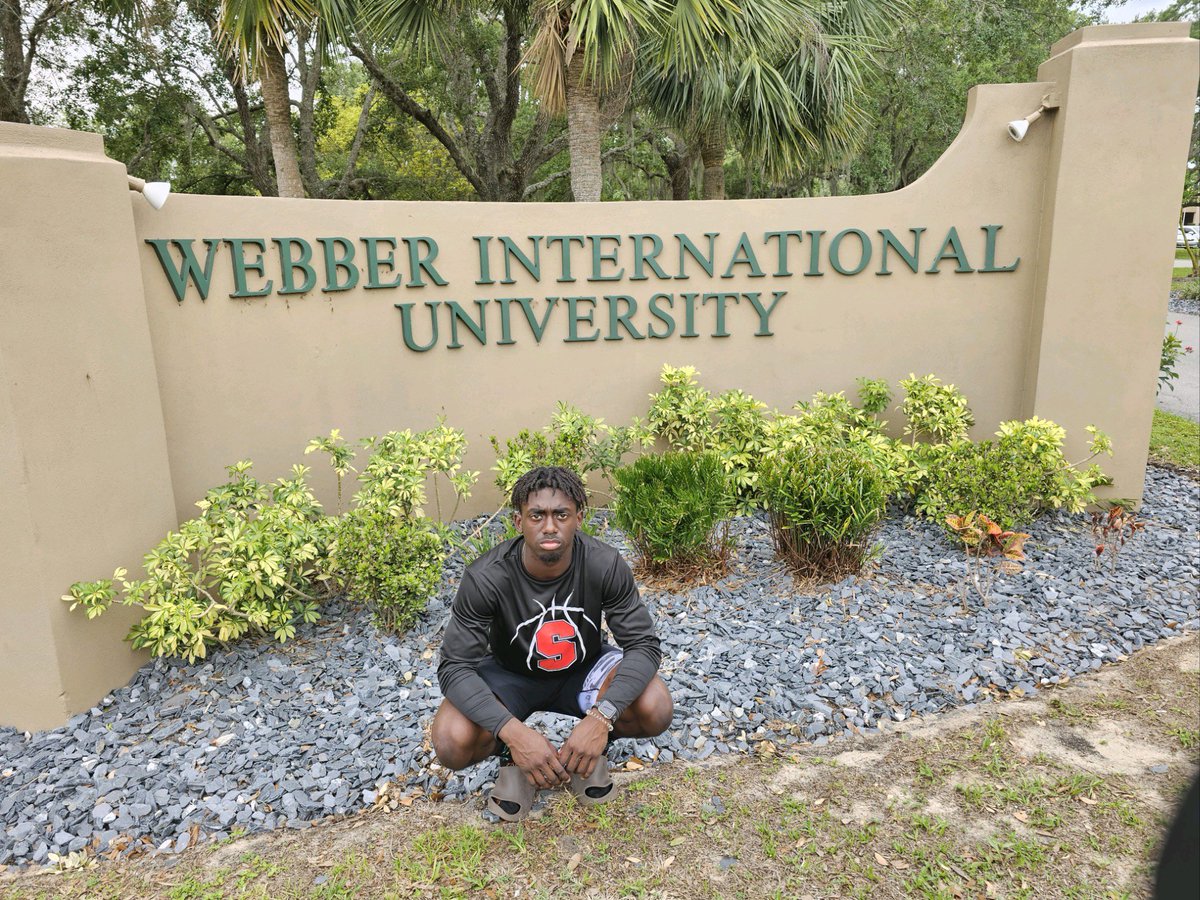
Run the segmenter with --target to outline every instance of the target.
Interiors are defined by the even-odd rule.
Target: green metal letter
[[[743,294],[751,303],[759,317],[760,328],[755,332],[755,336],[770,336],[774,334],[769,328],[769,318],[780,300],[786,295],[787,291],[773,291],[770,306],[764,308],[760,300],[760,294],[756,292]]]
[[[424,352],[436,345],[439,336],[437,307],[441,305],[440,301],[425,301],[425,305],[429,308],[432,335],[428,343],[422,346],[417,344],[413,338],[412,317],[412,309],[415,304],[411,303],[396,303],[395,306],[401,311],[403,339],[406,346],[416,352]]]
[[[284,295],[308,293],[315,286],[316,274],[310,263],[312,255],[312,246],[302,238],[284,238],[272,239],[278,245],[281,273],[282,287],[278,293]],[[294,273],[295,269],[302,269],[304,273],[304,281],[301,287],[297,288],[294,282]],[[295,244],[301,247],[299,259],[292,256],[292,248]]]
[[[634,243],[634,274],[630,280],[647,280],[649,276],[644,274],[643,265],[647,263],[659,279],[668,279],[667,275],[656,261],[663,248],[662,238],[655,234],[633,234],[629,237]],[[645,253],[643,243],[646,238],[652,242],[652,247],[649,254]]]
[[[598,329],[590,336],[580,337],[578,331],[578,326],[581,321],[592,325],[593,310],[589,310],[585,315],[578,308],[578,304],[584,302],[590,303],[595,307],[595,296],[582,296],[580,297],[568,297],[564,298],[568,306],[568,336],[564,342],[585,342],[598,340],[600,333]]]
[[[742,233],[726,271],[721,278],[734,278],[733,269],[735,265],[744,264],[750,266],[749,277],[755,278],[764,277],[764,273],[759,264],[752,247],[747,233]]]
[[[397,245],[396,239],[391,237],[364,237],[362,240],[366,249],[368,281],[364,289],[396,288],[400,286],[402,279],[398,272],[394,280],[387,282],[380,282],[380,264],[395,272],[394,251]],[[384,257],[379,256],[378,244],[387,244],[390,248]]]
[[[858,228],[848,228],[837,233],[831,240],[828,253],[830,262],[835,271],[844,275],[855,275],[862,271],[870,262],[872,251],[870,240],[867,234]],[[847,234],[854,234],[859,238],[861,247],[860,259],[856,267],[849,269],[843,267],[840,257],[840,246],[843,239]]]
[[[674,295],[667,293],[657,293],[650,298],[649,309],[651,316],[666,325],[666,330],[661,332],[656,331],[653,321],[648,328],[648,337],[658,339],[664,339],[670,337],[675,331],[675,322],[672,315],[659,307],[660,298],[664,299],[669,307],[673,308],[674,300]]]
[[[463,345],[458,338],[458,325],[460,321],[467,327],[481,345],[486,345],[486,306],[490,301],[486,299],[477,299],[473,302],[477,305],[479,312],[479,317],[477,322],[470,317],[462,306],[454,301],[446,301],[450,312],[451,340],[447,345],[447,349],[460,349]]]
[[[939,273],[940,262],[951,257],[957,260],[955,271],[960,273],[973,272],[974,270],[970,265],[956,228],[952,225],[932,264],[925,272],[933,274]]]
[[[919,272],[919,252],[921,235],[926,229],[922,227],[909,229],[913,235],[914,239],[911,254],[890,229],[878,229],[883,241],[881,252],[881,265],[876,275],[889,275],[893,273],[888,269],[888,255],[890,249],[894,249],[913,273]]]
[[[206,261],[202,269],[192,249],[193,239],[170,240],[166,239],[148,239],[144,241],[154,248],[159,262],[175,294],[177,301],[182,302],[185,295],[188,281],[192,281],[195,285],[202,301],[206,300],[210,285],[216,250],[221,241],[215,238],[203,240],[207,247]],[[169,243],[179,248],[181,256],[180,267],[176,269],[168,248]]]
[[[516,283],[511,274],[511,262],[514,258],[536,281],[540,281],[540,244],[541,236],[530,236],[529,240],[533,241],[533,256],[532,260],[521,251],[508,236],[501,236],[500,240],[503,250],[505,277],[501,283],[508,284]]]
[[[345,237],[317,238],[323,246],[326,274],[326,282],[322,292],[339,292],[352,289],[357,285],[359,275],[357,267],[352,265],[355,253],[353,243]],[[338,277],[339,270],[345,272],[346,276],[344,281],[340,281]],[[342,256],[335,255],[335,247],[341,247]]]
[[[605,337],[605,341],[618,341],[623,339],[619,332],[619,327],[623,326],[633,340],[644,340],[645,338],[630,321],[631,316],[637,312],[637,302],[633,297],[626,295],[606,295],[604,299],[608,303],[609,315],[609,334]],[[626,309],[622,312],[620,307],[623,303]]]
[[[787,230],[785,231],[774,231],[765,233],[763,241],[768,242],[773,238],[778,239],[778,268],[774,275],[776,277],[789,277],[793,274],[788,268],[789,237],[796,237],[799,242],[803,240],[803,230]]]
[[[1021,258],[1017,257],[1015,261],[1008,266],[996,267],[995,262],[997,233],[1002,226],[998,225],[987,225],[981,226],[986,235],[984,266],[978,271],[985,272],[1006,272],[1016,270]]]
[[[441,287],[447,284],[432,264],[438,255],[438,245],[432,237],[403,237],[408,250],[410,265],[410,280],[405,287],[423,287],[426,283],[421,276],[422,271],[429,275],[433,282]],[[423,257],[420,253],[420,247],[423,243],[427,251]]]
[[[230,248],[235,287],[235,293],[229,294],[231,298],[259,297],[269,295],[274,283],[268,279],[263,288],[257,291],[249,291],[247,285],[247,271],[255,271],[261,276],[265,274],[263,255],[265,248],[265,241],[261,239],[226,239],[225,242]],[[259,251],[254,260],[248,261],[244,254],[244,245],[251,245],[257,247]]]
[[[592,271],[588,281],[611,281],[620,280],[624,273],[623,267],[618,268],[617,272],[605,275],[601,275],[601,267],[604,262],[618,263],[617,255],[622,240],[619,235],[605,234],[607,235],[589,235],[588,238],[591,242],[592,252]],[[615,241],[617,246],[609,253],[602,252],[603,244],[605,240]]]

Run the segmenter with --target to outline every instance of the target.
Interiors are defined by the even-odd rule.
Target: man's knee
[[[673,700],[665,684],[660,678],[656,677],[634,703],[634,710],[639,728],[643,737],[653,737],[663,733],[670,727],[673,719]]]
[[[484,744],[490,744],[492,737],[455,709],[446,709],[444,705],[435,717],[431,727],[431,742],[439,763],[447,768],[454,770],[461,770],[471,765],[478,760],[485,749]]]
[[[668,691],[664,688],[660,695],[653,698],[644,723],[649,736],[656,736],[663,733],[671,726],[674,710],[673,701]]]

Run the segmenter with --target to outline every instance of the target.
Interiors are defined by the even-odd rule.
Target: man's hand
[[[546,737],[513,717],[502,727],[498,735],[510,749],[514,764],[520,768],[530,783],[539,788],[550,788],[569,781],[569,775],[562,766],[554,747]]]
[[[584,716],[576,725],[558,753],[558,758],[567,771],[586,779],[590,776],[606,746],[608,737],[608,728],[594,716]]]

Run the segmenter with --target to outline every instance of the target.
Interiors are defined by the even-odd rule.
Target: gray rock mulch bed
[[[1172,292],[1170,296],[1168,309],[1170,313],[1200,314],[1200,299],[1181,298],[1176,292]]]
[[[733,573],[718,583],[682,593],[645,592],[664,640],[663,674],[677,702],[673,729],[654,741],[617,741],[613,753],[618,762],[634,754],[645,763],[751,751],[757,743],[825,742],[909,717],[1034,691],[1125,657],[1152,642],[1200,626],[1198,602],[1200,487],[1178,474],[1151,468],[1142,513],[1150,525],[1122,550],[1116,574],[1098,568],[1086,516],[1050,515],[1034,524],[1023,571],[997,579],[989,603],[962,592],[965,561],[935,527],[910,517],[892,516],[878,535],[886,554],[867,575],[801,590],[772,558],[765,520],[745,517],[733,525],[739,548]],[[52,852],[182,852],[195,841],[224,838],[234,832],[296,827],[371,806],[386,783],[392,791],[460,799],[491,785],[495,761],[455,774],[434,765],[425,731],[440,699],[435,670],[439,637],[463,565],[455,562],[418,626],[400,638],[377,634],[360,608],[339,600],[290,644],[246,644],[216,653],[196,666],[157,660],[143,667],[128,684],[58,729],[31,734],[0,728],[0,866],[45,863]],[[572,720],[547,714],[536,721],[557,739],[565,737]]]

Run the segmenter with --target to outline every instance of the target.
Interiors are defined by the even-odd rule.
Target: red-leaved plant
[[[1000,573],[1011,574],[1019,570],[1025,558],[1024,543],[1029,537],[1028,533],[1006,530],[982,513],[973,511],[965,515],[948,515],[945,520],[948,526],[962,543],[969,559],[968,572],[975,589],[986,606],[989,600],[991,588]],[[963,604],[966,609],[966,593],[964,588]]]
[[[1138,518],[1136,513],[1125,509],[1121,504],[1115,504],[1106,511],[1092,512],[1092,530],[1097,542],[1095,549],[1095,568],[1100,569],[1105,551],[1109,554],[1111,571],[1115,573],[1119,554],[1124,545],[1146,526],[1146,522]]]

